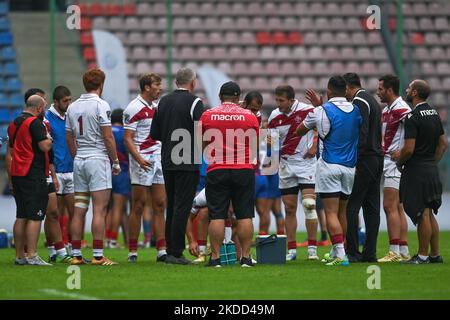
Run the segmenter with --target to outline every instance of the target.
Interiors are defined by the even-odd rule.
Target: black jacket
[[[352,103],[357,106],[363,119],[360,131],[358,150],[358,158],[366,156],[383,156],[381,145],[382,136],[381,131],[381,117],[382,111],[379,104],[373,96],[364,89],[358,90],[353,99]]]
[[[178,89],[173,92],[161,98],[152,122],[150,135],[152,139],[162,141],[162,169],[164,170],[198,171],[201,163],[201,151],[194,138],[194,132],[198,127],[193,123],[199,121],[204,109],[201,99],[186,90]],[[172,159],[172,151],[174,151],[174,156]],[[183,146],[181,142],[184,142]]]

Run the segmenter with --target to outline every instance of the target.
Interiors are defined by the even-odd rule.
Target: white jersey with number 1
[[[82,158],[99,157],[108,159],[108,155],[101,131],[101,126],[111,126],[110,115],[111,117],[111,110],[109,105],[106,101],[102,99],[96,94],[88,93],[90,94],[82,94],[79,99],[78,99],[70,105],[67,111],[66,131],[69,131],[73,133],[76,139],[77,151],[76,158]]]

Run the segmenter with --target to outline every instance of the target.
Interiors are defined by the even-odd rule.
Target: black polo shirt
[[[353,99],[352,103],[358,107],[362,118],[362,122],[360,130],[358,149],[358,159],[359,159],[365,156],[375,156],[382,157],[383,155],[381,144],[382,137],[381,128],[381,110],[380,106],[374,97],[364,89],[358,90]]]
[[[436,149],[439,141],[439,137],[444,134],[442,123],[439,115],[436,109],[432,108],[428,103],[424,102],[418,104],[411,113],[407,115],[405,122],[405,139],[414,139],[416,140],[414,152],[410,159],[404,165],[436,165],[435,156]]]
[[[201,99],[184,89],[178,89],[173,92],[161,98],[154,116],[152,122],[150,134],[152,139],[161,141],[162,145],[161,156],[162,166],[163,170],[199,171],[201,160],[201,151],[194,138],[194,131],[199,129],[194,125],[199,121],[204,109]],[[181,147],[183,140],[186,144]],[[196,152],[198,157],[193,157]],[[190,140],[185,142],[184,139]]]

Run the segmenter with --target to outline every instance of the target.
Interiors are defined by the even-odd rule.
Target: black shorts
[[[400,201],[403,205],[405,212],[410,218],[415,225],[419,222],[423,213],[426,208],[432,209],[433,213],[437,214],[442,202],[442,187],[437,166],[408,166],[406,165],[402,173],[400,181],[400,188],[399,192],[400,196]]]
[[[280,192],[282,196],[285,195],[298,195],[299,191],[303,191],[305,189],[313,189],[314,191],[315,185],[316,184],[300,184],[294,187],[284,189],[280,189]]]
[[[44,219],[48,202],[48,186],[45,179],[31,179],[27,177],[12,177],[12,182],[15,200],[17,209],[16,213],[16,217],[20,219],[24,219],[40,221]]]
[[[226,219],[228,216],[228,212],[230,201],[231,201],[236,219],[250,219],[254,218],[255,195],[255,175],[254,170],[246,169],[218,169],[207,173],[206,178],[206,189],[205,189],[208,206],[209,220]]]
[[[48,194],[55,193],[56,191],[54,183],[48,183]]]

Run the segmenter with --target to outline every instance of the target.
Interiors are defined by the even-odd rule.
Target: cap
[[[230,81],[225,83],[221,86],[219,95],[234,96],[238,96],[241,94],[241,90],[238,84],[234,82]]]

